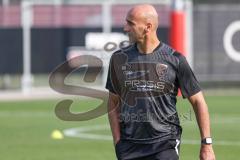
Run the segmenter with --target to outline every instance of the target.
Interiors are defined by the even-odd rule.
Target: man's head
[[[128,33],[130,42],[141,42],[148,36],[155,36],[158,25],[158,15],[155,9],[152,5],[145,4],[141,4],[141,5],[134,6],[128,13],[126,17],[126,23],[124,27],[124,31]]]

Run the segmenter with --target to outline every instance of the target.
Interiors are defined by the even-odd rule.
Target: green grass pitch
[[[51,132],[55,129],[62,131],[69,128],[103,125],[108,125],[107,115],[93,120],[81,122],[68,122],[60,120],[55,116],[54,110],[55,106],[60,100],[41,100],[39,101],[0,102],[0,159],[9,160],[78,160],[111,160],[115,159],[115,155],[112,141],[108,140],[93,140],[81,138],[65,137],[61,140],[55,140],[50,137]],[[220,160],[237,160],[240,149],[240,97],[234,96],[208,96],[206,99],[210,110],[212,126],[212,135],[215,143],[214,147],[217,159]],[[180,115],[183,128],[183,134],[182,138],[183,142],[181,146],[180,157],[181,160],[197,160],[199,152],[199,144],[195,144],[199,141],[199,134],[194,115],[188,102],[179,98],[177,107]],[[99,101],[93,100],[75,100],[72,107],[72,111],[83,111],[98,105]],[[102,135],[110,135],[110,130],[108,129],[91,131],[91,133]]]

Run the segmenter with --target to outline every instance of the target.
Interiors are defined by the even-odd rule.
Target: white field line
[[[26,117],[35,117],[35,116],[39,117],[56,116],[54,112],[54,109],[52,112],[46,111],[22,111],[16,110],[18,111],[1,110],[0,112],[0,116],[3,117],[13,117],[17,116]],[[213,114],[211,119],[211,123],[214,124],[223,124],[221,123],[228,124],[228,123],[231,124],[239,125],[240,123],[240,118],[238,114],[232,114],[224,117],[220,115],[216,114]],[[193,119],[191,120],[185,120],[181,122],[181,125],[195,125],[196,121],[197,120]],[[53,110],[55,106],[56,108],[56,104],[53,104],[52,108]],[[55,101],[57,102],[56,103],[61,101],[60,99]],[[21,107],[20,104],[19,107]]]
[[[87,97],[79,95],[75,95],[65,94],[59,93],[55,91],[49,87],[32,87],[29,93],[25,94],[20,90],[13,90],[15,91],[10,90],[2,91],[0,89],[0,101],[21,101],[32,100],[36,100],[55,99],[65,99],[69,98],[70,99],[77,98],[81,98],[86,99],[91,97]],[[103,87],[99,86],[88,86],[88,88],[93,88],[99,90],[106,91]]]
[[[16,110],[18,111],[1,110],[1,107],[0,109],[0,117],[35,117],[49,117],[51,116],[56,117],[54,110],[52,112],[46,111],[22,111]],[[222,117],[219,115],[213,115],[215,116],[211,118],[211,123],[214,124],[225,124],[238,125],[240,121],[240,117],[236,114],[226,117]],[[190,121],[188,120],[184,120],[186,121],[181,122],[181,124],[183,127],[187,125],[195,125],[196,121],[194,119]],[[52,107],[53,110],[56,106],[56,104],[55,103]],[[56,102],[58,102],[57,99]],[[60,99],[59,102],[61,101]],[[19,107],[21,107],[20,105]]]
[[[39,118],[44,117],[56,117],[54,112],[50,112],[38,111],[0,111],[0,118],[5,117],[13,118],[17,117],[20,118],[18,117],[27,118],[37,118],[41,117]],[[21,107],[20,105],[19,107]]]
[[[35,88],[31,88],[30,92],[26,94],[25,94],[20,90],[13,90],[15,91],[8,90],[4,91],[0,91],[0,101],[23,101],[30,100],[53,99],[61,98],[66,97],[71,97],[68,95],[64,95],[56,92],[49,87],[37,87]]]
[[[92,131],[103,130],[109,129],[109,126],[107,125],[100,125],[98,126],[92,126],[77,128],[73,128],[64,130],[63,132],[65,136],[72,137],[88,139],[103,140],[112,140],[112,137],[108,135],[101,135],[89,133],[90,132]]]
[[[112,136],[108,135],[94,134],[90,132],[92,131],[105,130],[110,129],[108,125],[100,125],[96,126],[89,126],[85,127],[73,128],[67,129],[63,131],[63,134],[68,137],[72,137],[85,139],[100,140],[112,140]],[[223,140],[221,141],[214,141],[214,145],[232,146],[240,146],[240,141],[227,141]],[[196,145],[200,145],[200,140],[195,140],[183,139],[181,143],[183,144]]]

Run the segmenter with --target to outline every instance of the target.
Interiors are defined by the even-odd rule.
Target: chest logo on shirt
[[[156,65],[156,69],[157,75],[158,75],[160,80],[166,79],[165,78],[165,76],[167,72],[168,66],[164,64],[159,63],[157,64]]]
[[[134,71],[136,72],[130,71],[126,71],[122,72],[125,74],[126,79],[130,79],[128,80],[133,79],[139,78],[146,75],[147,72],[145,71]]]
[[[153,97],[158,97],[174,91],[174,85],[168,79],[168,69],[169,69],[167,64],[160,63],[152,61],[128,61],[128,57],[124,54],[123,54],[115,56],[117,60],[114,66],[116,75],[115,79],[117,79],[115,84],[119,87],[121,87],[121,91],[122,97],[124,102],[131,106],[135,106],[137,102],[136,102],[139,98],[141,99]],[[114,80],[113,83],[114,85]]]
[[[168,66],[164,64],[158,63],[145,63],[147,62],[141,63],[130,62],[129,64],[122,66],[122,69],[124,85],[128,90],[136,93],[137,92],[147,92],[145,91],[161,93],[165,94],[169,88],[169,84],[166,80],[166,75]]]

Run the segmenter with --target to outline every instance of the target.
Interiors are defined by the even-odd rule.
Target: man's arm
[[[202,140],[203,139],[209,137],[211,137],[210,128],[210,120],[209,115],[208,108],[203,95],[201,91],[196,94],[188,98],[188,99],[192,105],[195,113],[199,128]],[[213,149],[211,144],[201,144],[200,156],[200,160],[215,160],[215,157]]]
[[[119,115],[119,111],[120,97],[118,95],[111,93],[109,93],[108,108],[108,116],[111,129],[114,143],[115,146],[120,139],[120,132]]]

